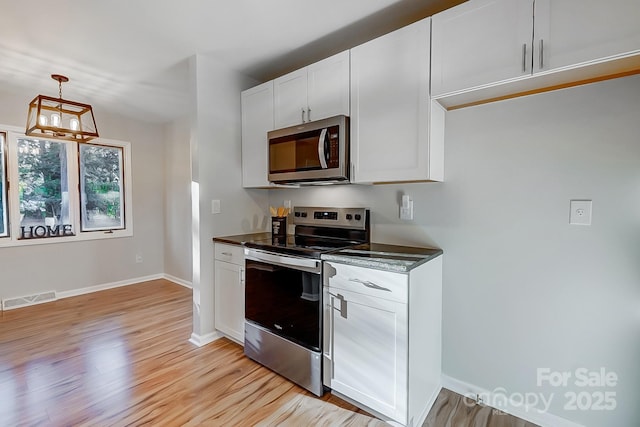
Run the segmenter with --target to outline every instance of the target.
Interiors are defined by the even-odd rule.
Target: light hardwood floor
[[[151,425],[156,426],[253,426],[381,426],[385,424],[353,406],[329,394],[320,399],[243,356],[241,346],[223,338],[200,349],[188,342],[192,326],[191,290],[163,280],[157,280],[4,312],[0,320],[0,425],[105,426]],[[429,427],[452,426],[532,426],[509,416],[492,417],[483,407],[469,408],[459,402],[460,395],[443,390],[424,425]]]

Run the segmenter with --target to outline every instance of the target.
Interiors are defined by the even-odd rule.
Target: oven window
[[[269,330],[274,333],[315,351],[320,351],[321,327],[321,275],[269,264],[252,260],[246,260],[245,293],[245,318]]]

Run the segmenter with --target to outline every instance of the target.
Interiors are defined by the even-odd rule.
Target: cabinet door
[[[243,184],[244,188],[268,187],[268,147],[267,132],[274,129],[273,88],[273,80],[242,92],[241,96],[242,116],[242,164]]]
[[[307,115],[307,120],[318,120],[338,115],[349,115],[349,86],[350,78],[349,74],[350,70],[349,51],[345,51],[338,54],[313,64],[308,67],[308,97],[309,109]]]
[[[407,378],[408,336],[406,304],[337,289],[332,291],[325,287],[324,301],[330,308],[324,312],[329,316],[326,332],[330,333],[329,342],[329,350],[331,365],[330,388],[402,424],[407,423]]]
[[[535,0],[535,7],[534,71],[546,71],[587,62],[607,59],[608,57],[640,52],[640,0],[613,0],[604,2],[597,0]]]
[[[351,134],[352,181],[359,183],[406,181],[416,181],[429,179],[429,54],[430,20],[428,18],[351,49]]]
[[[432,16],[432,56],[431,95],[435,96],[495,83],[531,74],[533,21],[533,0],[471,0]]]
[[[218,330],[226,334],[241,343],[244,341],[244,267],[239,265],[229,263],[220,261],[215,261],[215,272],[214,276],[215,296],[215,325]]]
[[[307,97],[307,69],[306,67],[278,78],[274,80],[274,105],[275,127],[277,129],[299,124],[307,120],[307,110],[308,106]]]

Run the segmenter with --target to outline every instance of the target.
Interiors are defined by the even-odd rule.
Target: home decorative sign
[[[48,225],[44,226],[43,225],[24,227],[26,226],[20,226],[21,230],[20,239],[48,238],[52,237],[73,236],[72,225],[70,224],[65,224],[61,225],[52,226]]]

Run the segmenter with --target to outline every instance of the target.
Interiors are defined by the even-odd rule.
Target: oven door
[[[322,305],[321,260],[304,258],[252,249],[245,249],[245,317],[246,321],[259,325],[273,333],[316,352],[321,350],[322,320]]]

